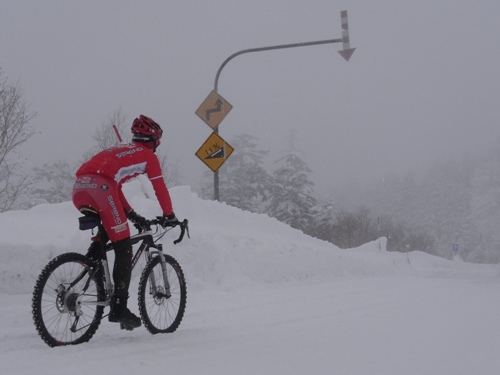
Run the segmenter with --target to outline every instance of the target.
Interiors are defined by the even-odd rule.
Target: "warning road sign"
[[[214,132],[207,139],[204,143],[196,153],[196,156],[210,168],[213,172],[217,171],[231,154],[235,149],[227,143],[218,134]]]
[[[216,129],[217,127],[231,110],[233,106],[228,102],[213,89],[208,96],[203,102],[200,106],[195,113],[208,125],[213,129]]]

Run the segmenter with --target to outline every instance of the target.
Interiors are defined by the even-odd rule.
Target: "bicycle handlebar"
[[[186,232],[189,239],[190,238],[189,231],[188,223],[188,219],[184,219],[183,221],[178,221],[174,223],[169,224],[165,226],[162,225],[163,221],[161,216],[159,216],[155,219],[151,220],[146,220],[145,225],[142,226],[136,223],[133,225],[141,232],[151,230],[151,225],[158,225],[164,228],[168,227],[173,228],[180,225],[181,231],[178,239],[172,242],[176,244],[180,243],[183,239]]]
[[[179,221],[173,225],[172,224],[172,228],[177,226],[178,224],[181,228],[181,233],[179,236],[179,238],[174,241],[174,245],[176,245],[180,242],[181,242],[184,237],[184,234],[188,233],[187,234],[190,239],[189,234],[188,219],[183,219],[185,220]]]
[[[176,244],[180,243],[183,239],[184,235],[187,233],[188,238],[190,238],[189,232],[188,221],[189,220],[185,219],[181,222],[178,222],[181,228],[181,232],[179,238],[172,243]]]

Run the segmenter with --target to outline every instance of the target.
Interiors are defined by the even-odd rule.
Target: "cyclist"
[[[111,310],[108,318],[110,322],[120,322],[122,329],[132,329],[141,326],[141,320],[127,308],[128,291],[131,278],[132,264],[132,247],[127,218],[134,223],[140,224],[144,222],[145,218],[135,212],[127,201],[122,191],[122,183],[140,174],[146,174],[150,179],[163,212],[163,226],[173,226],[179,223],[173,211],[170,195],[163,178],[160,163],[157,157],[154,153],[159,145],[163,132],[159,124],[147,116],[141,115],[133,121],[131,129],[133,136],[131,144],[115,146],[99,152],[81,166],[77,172],[72,194],[73,202],[77,209],[84,213],[98,214],[115,252],[115,261],[113,269],[114,293],[111,303]],[[92,250],[97,250],[101,247],[98,242],[94,242],[89,250],[89,255],[92,255]]]

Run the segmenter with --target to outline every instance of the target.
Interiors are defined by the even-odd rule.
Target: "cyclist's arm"
[[[173,212],[172,204],[170,195],[165,183],[162,175],[151,178],[151,182],[155,191],[156,196],[163,211],[163,214],[168,216],[172,214]]]
[[[147,170],[147,175],[151,182],[160,205],[162,209],[164,215],[168,216],[173,213],[172,203],[171,198],[163,177],[159,161],[156,156],[152,153],[153,157],[148,163]]]
[[[124,209],[126,214],[129,213],[132,209],[131,205],[129,203],[125,197],[122,190],[122,186],[123,185],[119,184],[118,192],[120,201]]]

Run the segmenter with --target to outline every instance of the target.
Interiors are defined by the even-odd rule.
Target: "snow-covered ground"
[[[38,337],[31,319],[31,293],[36,278],[45,264],[55,255],[69,251],[85,252],[91,233],[77,230],[78,213],[71,203],[40,205],[26,211],[12,211],[0,215],[0,374],[108,374],[131,375],[154,373],[193,375],[198,374],[253,374],[424,375],[496,375],[500,373],[500,270],[498,265],[474,265],[456,261],[448,261],[418,252],[407,254],[386,252],[384,238],[355,249],[341,250],[331,244],[308,237],[264,215],[251,214],[220,203],[200,200],[187,186],[171,189],[177,217],[190,219],[191,238],[176,246],[170,245],[176,234],[164,240],[166,251],[177,259],[183,267],[188,285],[187,310],[182,324],[174,334],[152,336],[142,327],[131,332],[121,331],[117,325],[104,322],[90,342],[77,346],[50,348]],[[152,192],[135,181],[126,186],[126,194],[137,211],[148,218],[160,213],[156,200],[145,198]],[[135,300],[139,271],[136,267],[133,277],[131,309],[138,312]]]

